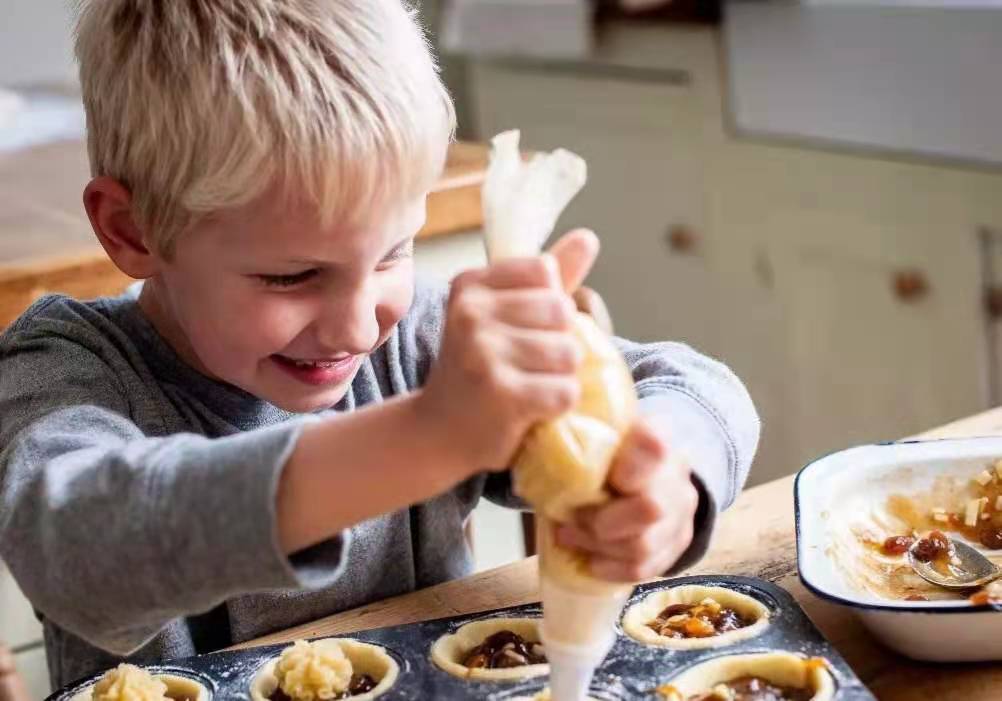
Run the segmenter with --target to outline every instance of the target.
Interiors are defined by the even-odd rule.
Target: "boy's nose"
[[[351,295],[335,295],[324,307],[315,325],[316,339],[322,347],[333,351],[354,354],[362,354],[370,352],[379,340],[380,330],[376,311],[377,306],[375,297],[370,290],[364,288],[353,291]]]

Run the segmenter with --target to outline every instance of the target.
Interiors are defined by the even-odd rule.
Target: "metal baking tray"
[[[788,592],[766,581],[748,577],[703,575],[670,579],[638,586],[626,606],[631,606],[652,592],[684,585],[722,586],[746,594],[765,604],[771,612],[771,624],[759,636],[720,648],[686,651],[649,646],[631,639],[619,627],[617,641],[601,666],[596,670],[590,696],[600,701],[654,700],[663,698],[655,691],[685,669],[715,657],[744,653],[784,651],[826,659],[836,685],[835,701],[876,701],[832,645],[822,636]],[[339,636],[383,646],[400,665],[400,675],[393,688],[378,698],[390,701],[441,699],[484,699],[498,701],[534,695],[546,686],[546,676],[515,682],[490,682],[462,680],[434,666],[428,654],[434,641],[472,621],[496,617],[538,617],[542,613],[540,605],[525,605],[498,610],[360,632]],[[212,701],[250,699],[249,686],[260,667],[287,646],[282,644],[213,653],[145,667],[153,673],[163,672],[195,679],[207,687]],[[50,696],[46,701],[67,701],[100,676],[96,674]]]

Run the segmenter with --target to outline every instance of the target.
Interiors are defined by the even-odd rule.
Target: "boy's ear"
[[[103,248],[121,271],[136,279],[145,279],[153,276],[156,271],[155,255],[149,250],[143,240],[142,232],[132,216],[131,194],[119,181],[107,176],[99,176],[90,181],[84,190],[83,202],[94,231]]]

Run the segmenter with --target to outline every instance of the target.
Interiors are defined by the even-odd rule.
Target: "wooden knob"
[[[901,300],[907,302],[915,302],[926,296],[929,292],[930,286],[925,274],[917,270],[902,270],[895,274],[893,280],[893,287],[895,295]]]
[[[682,254],[692,252],[697,246],[698,242],[698,238],[694,231],[688,227],[683,225],[678,225],[669,229],[666,235],[666,241],[671,251]]]
[[[985,295],[985,308],[989,318],[994,319],[1002,318],[1002,287],[994,286],[986,290]]]

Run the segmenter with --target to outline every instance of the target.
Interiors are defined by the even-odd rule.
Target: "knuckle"
[[[461,272],[454,277],[451,287],[451,294],[454,297],[470,286],[474,278],[474,273],[470,270]]]
[[[468,310],[468,303],[469,289],[460,289],[454,288],[450,296],[448,303],[448,314],[449,318],[455,321],[466,314]]]
[[[624,567],[625,573],[628,579],[635,581],[643,580],[651,576],[649,573],[650,568],[646,563],[640,562],[630,562]]]
[[[498,361],[495,356],[494,343],[489,333],[482,329],[471,329],[464,344],[466,351],[463,355],[463,368],[473,381],[480,385],[491,386],[495,381],[495,376],[498,372]]]
[[[651,557],[654,553],[656,549],[656,543],[654,543],[650,535],[645,533],[634,539],[632,543],[632,554],[638,562],[642,562]]]
[[[663,518],[664,514],[664,508],[659,502],[649,496],[645,496],[638,500],[637,508],[640,519],[647,524],[652,524],[657,522]]]
[[[478,353],[471,353],[464,356],[462,369],[468,379],[474,386],[481,387],[491,387],[491,374],[490,365],[487,359],[482,355]]]
[[[553,394],[553,401],[554,409],[561,412],[567,411],[573,408],[577,402],[581,390],[579,384],[573,380],[569,380],[558,383]]]
[[[563,293],[555,292],[548,292],[546,296],[545,308],[549,323],[556,328],[566,328],[570,325],[574,311],[572,302]]]
[[[660,462],[665,461],[668,457],[668,449],[664,440],[656,433],[652,433],[652,440],[649,441],[647,448],[651,458]]]
[[[503,370],[495,363],[487,362],[483,371],[483,380],[486,387],[494,394],[506,397],[511,395],[513,390],[511,380]]]
[[[550,280],[550,271],[555,268],[555,263],[550,256],[543,254],[526,260],[526,273],[533,284],[544,285]]]
[[[453,305],[452,314],[456,327],[462,332],[467,335],[472,335],[479,324],[480,319],[479,310],[479,305],[475,295],[467,293],[459,297]]]
[[[556,343],[549,352],[550,360],[549,364],[554,371],[563,372],[572,372],[577,368],[580,362],[580,354],[579,350],[575,344],[569,341]]]

